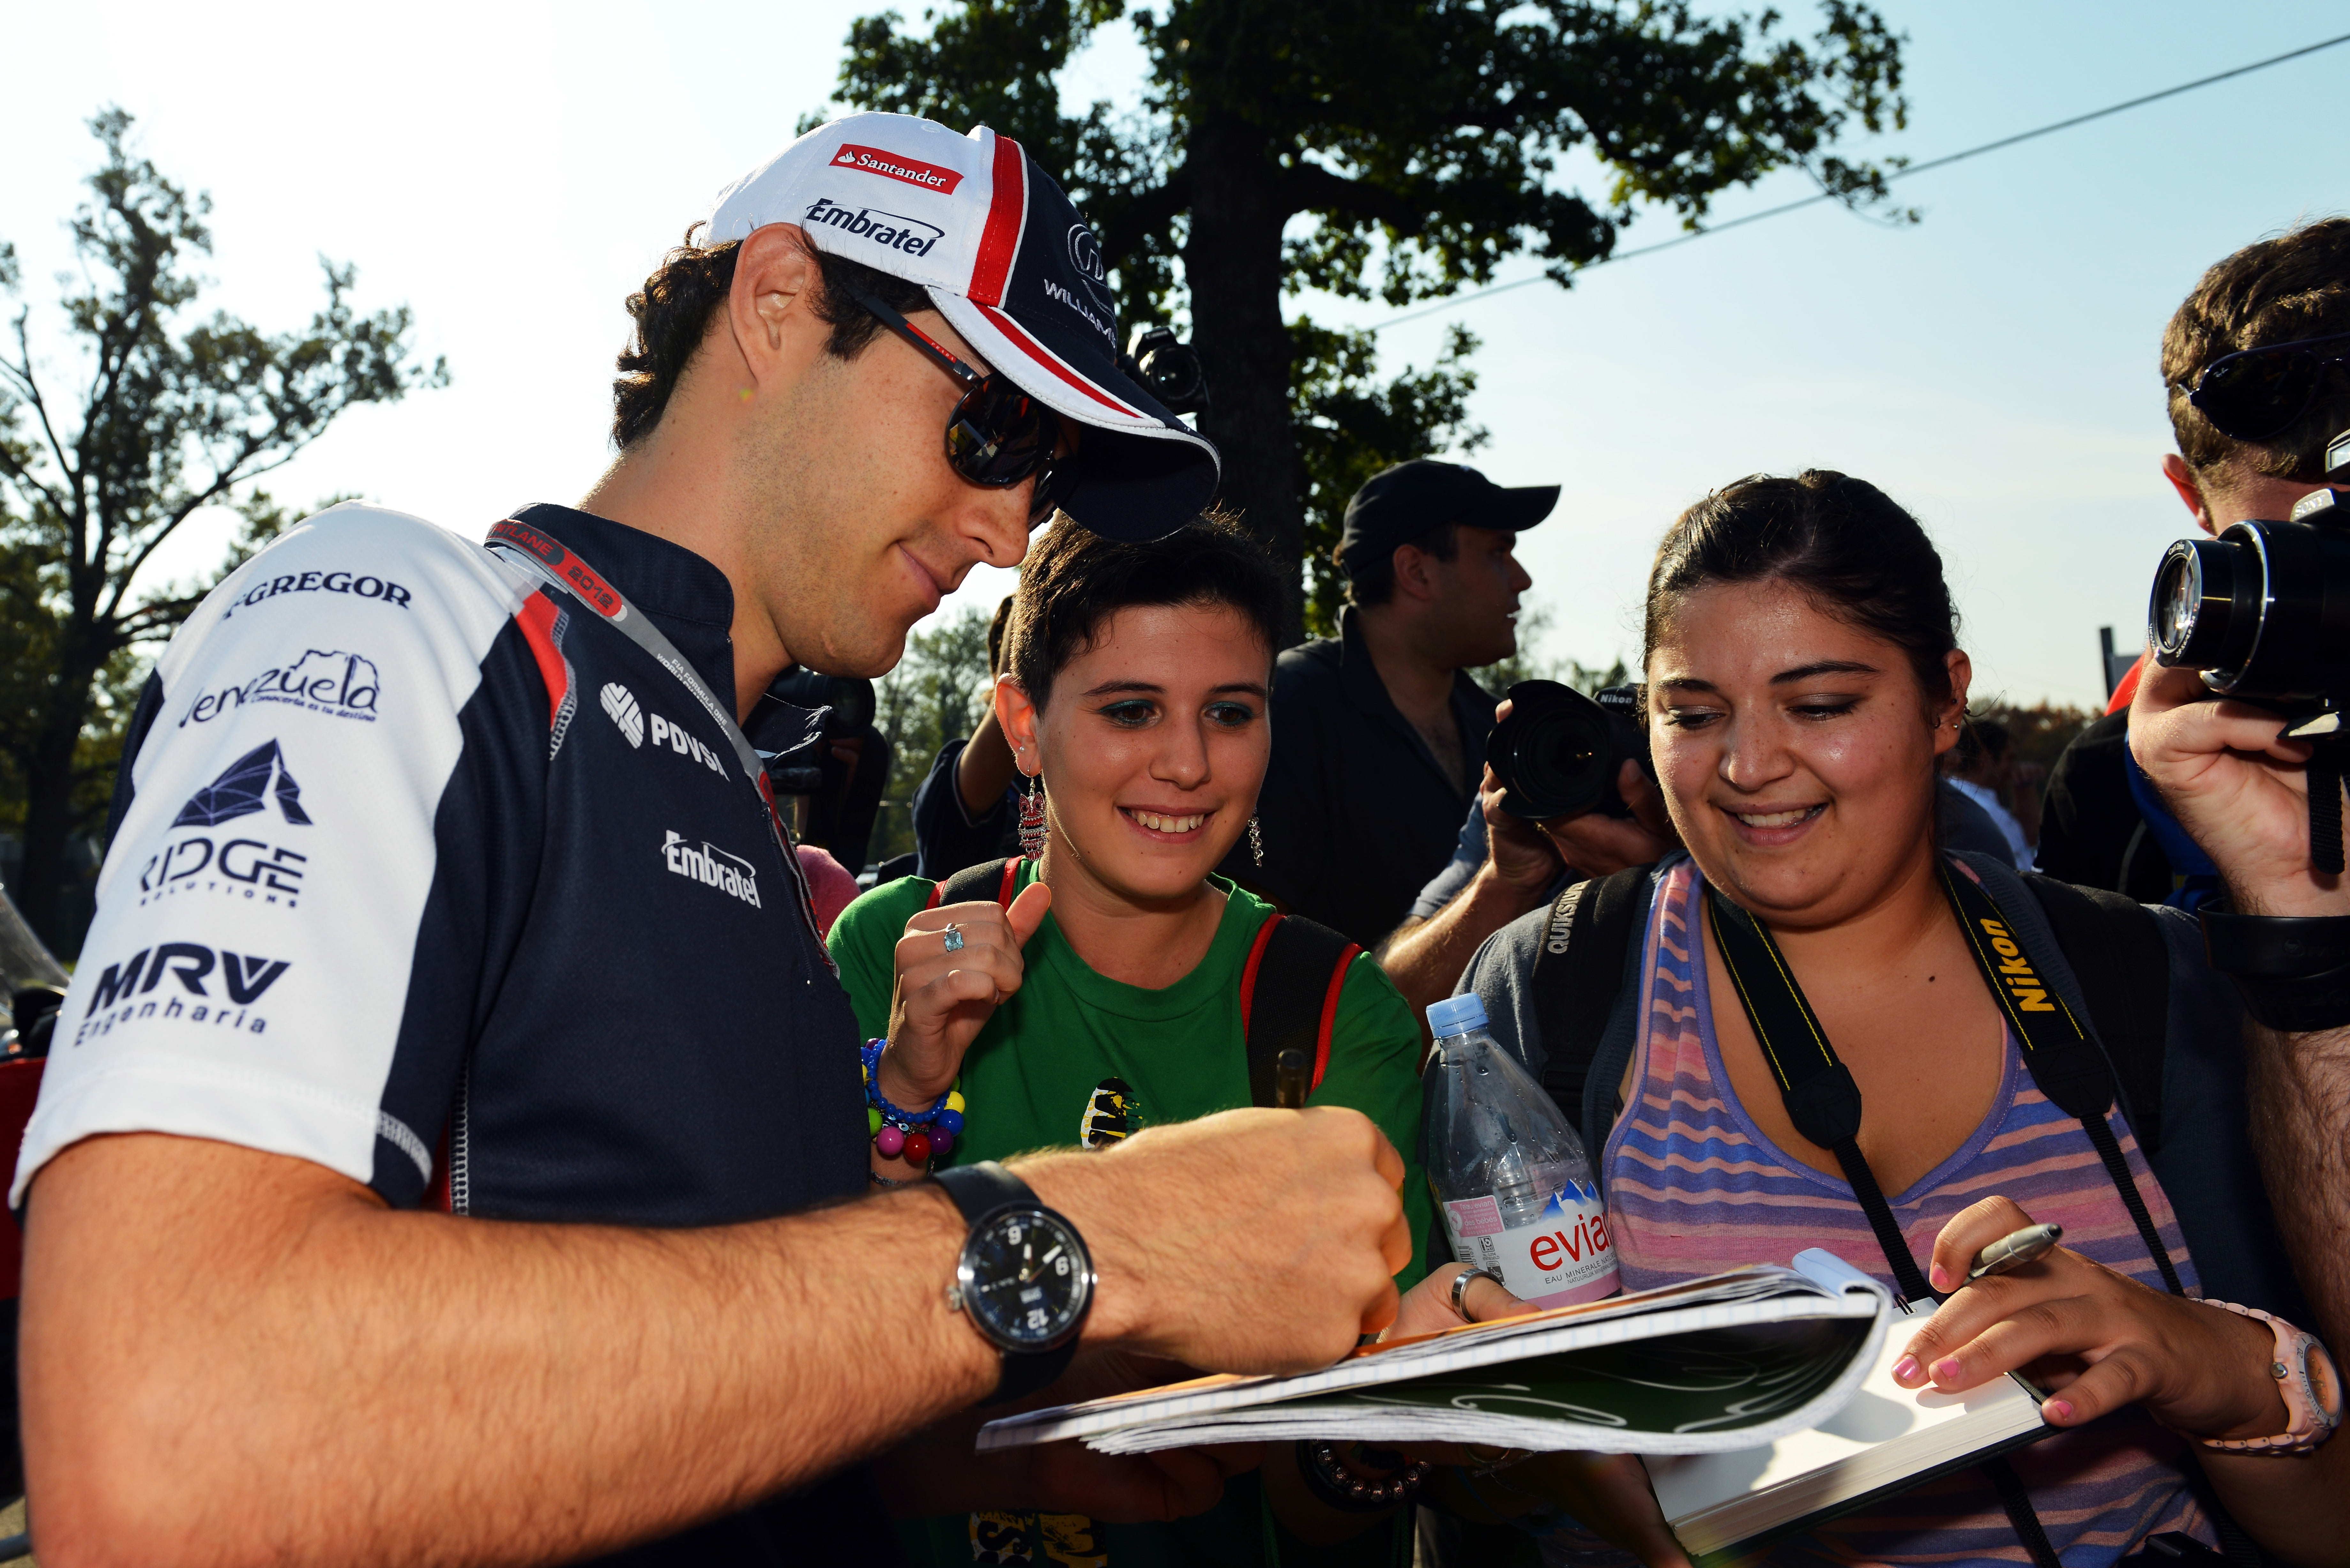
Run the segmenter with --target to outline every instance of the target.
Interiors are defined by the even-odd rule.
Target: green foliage
[[[293,460],[347,410],[447,383],[445,364],[422,367],[411,358],[411,314],[402,306],[362,316],[350,302],[355,269],[321,258],[326,299],[304,328],[273,335],[223,312],[182,325],[203,284],[186,264],[211,250],[208,196],[189,193],[130,149],[130,115],[109,108],[88,122],[104,154],[69,227],[81,265],[61,301],[65,337],[86,372],[78,379],[47,376],[34,348],[28,305],[14,316],[14,357],[0,351],[0,648],[10,653],[0,715],[0,816],[21,822],[26,844],[19,898],[34,929],[49,937],[66,843],[103,811],[104,788],[146,650],[166,639],[215,581],[291,520],[253,482]],[[156,584],[143,567],[186,519],[209,506],[236,509],[244,521],[219,573],[194,583]],[[12,247],[0,243],[0,290],[19,296],[22,272]]]
[[[876,726],[893,747],[892,767],[869,853],[877,862],[913,851],[910,802],[943,743],[972,733],[985,710],[981,692],[989,677],[987,641],[993,611],[967,606],[959,615],[929,631],[913,633],[899,664],[876,684]]]
[[[1609,254],[1638,211],[1660,206],[1697,228],[1720,193],[1794,167],[1850,206],[1882,206],[1887,167],[1848,161],[1829,151],[1841,137],[1904,124],[1899,39],[1862,0],[1819,0],[1817,27],[1806,39],[1789,36],[1777,11],[1704,18],[1685,0],[1172,0],[1128,17],[1149,61],[1141,111],[1121,118],[1106,102],[1064,107],[1060,73],[1097,30],[1127,15],[1122,0],[967,0],[924,12],[919,33],[889,11],[854,23],[836,95],[844,105],[924,115],[962,130],[983,122],[1019,140],[1065,187],[1097,229],[1127,323],[1191,323],[1212,400],[1200,424],[1224,453],[1224,497],[1278,555],[1305,566],[1303,620],[1326,628],[1335,600],[1323,555],[1334,489],[1376,457],[1471,449],[1464,338],[1457,335],[1436,368],[1379,382],[1368,339],[1295,321],[1287,357],[1261,348],[1283,326],[1282,299],[1307,288],[1401,306],[1485,283],[1509,256],[1534,254],[1559,283]],[[1587,192],[1558,180],[1568,153],[1595,158],[1603,183]]]

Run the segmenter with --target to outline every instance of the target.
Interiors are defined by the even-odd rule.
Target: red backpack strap
[[[958,871],[934,886],[925,908],[937,908],[942,905],[975,901],[991,898],[1002,907],[1008,909],[1017,892],[1020,859],[1013,857],[1000,862],[990,861]]]
[[[1274,915],[1261,926],[1241,979],[1241,998],[1253,1105],[1274,1105],[1274,1064],[1282,1051],[1294,1048],[1305,1052],[1314,1062],[1312,1086],[1317,1089],[1326,1071],[1337,1010],[1348,968],[1362,950],[1338,932],[1300,917]]]

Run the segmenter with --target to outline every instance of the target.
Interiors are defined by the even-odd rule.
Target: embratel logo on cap
[[[831,161],[836,167],[852,168],[952,195],[963,175],[959,171],[861,144],[843,144]]]
[[[820,197],[807,209],[802,223],[807,226],[827,225],[916,256],[927,255],[942,236],[943,231],[939,227],[898,214],[869,208],[851,209],[834,202],[829,197]]]

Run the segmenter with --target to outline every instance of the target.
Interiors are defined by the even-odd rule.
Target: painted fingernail
[[[1932,1369],[1933,1376],[1939,1381],[1954,1382],[1961,1374],[1961,1366],[1954,1356],[1934,1363]]]
[[[2070,1420],[2075,1412],[2070,1403],[2060,1398],[2052,1398],[2046,1402],[2045,1407],[2046,1413],[2053,1418],[2060,1421]]]
[[[1905,1383],[1920,1376],[1919,1364],[1914,1355],[1905,1355],[1891,1369],[1893,1377],[1898,1382]]]
[[[1937,1292],[1947,1292],[1950,1287],[1950,1278],[1942,1267],[1938,1263],[1931,1266],[1929,1272],[1929,1282]]]

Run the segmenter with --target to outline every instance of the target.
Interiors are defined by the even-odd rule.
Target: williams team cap
[[[1550,515],[1561,493],[1558,485],[1514,487],[1499,486],[1472,467],[1428,460],[1414,460],[1386,469],[1367,482],[1347,503],[1341,540],[1334,556],[1350,577],[1358,567],[1388,557],[1395,548],[1449,524],[1513,532],[1529,529]]]
[[[923,286],[939,311],[993,368],[1055,412],[1085,426],[1076,456],[1079,474],[1063,508],[1094,533],[1131,542],[1156,539],[1192,521],[1211,497],[1220,472],[1215,450],[1120,371],[1118,325],[1098,240],[1057,184],[1014,141],[982,126],[962,136],[930,119],[875,111],[833,121],[799,138],[779,155],[721,192],[705,226],[704,244],[742,239],[773,223],[797,223],[817,248]]]

